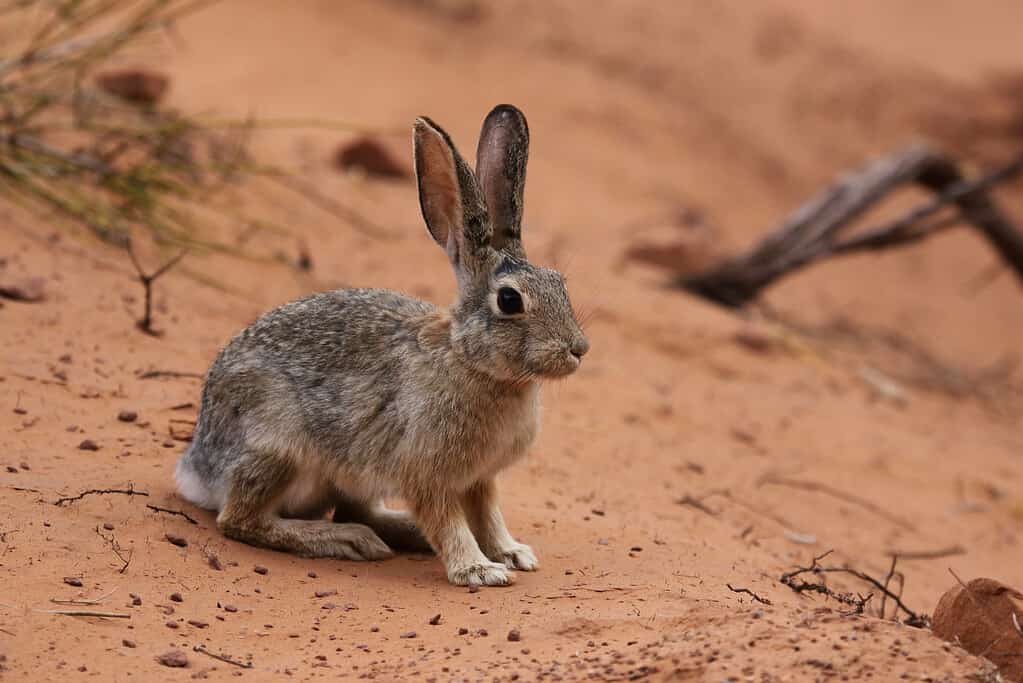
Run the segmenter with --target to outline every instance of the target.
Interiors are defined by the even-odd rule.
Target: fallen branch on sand
[[[146,504],[147,508],[156,512],[160,512],[183,517],[189,522],[194,525],[198,525],[199,522],[183,511],[172,509],[150,504]]]
[[[242,668],[253,668],[253,664],[250,662],[244,662],[227,655],[214,653],[206,648],[205,646],[200,644],[193,647],[194,651],[204,654],[214,659]]]
[[[146,334],[156,337],[161,336],[162,332],[152,328],[152,286],[156,280],[180,262],[183,257],[187,254],[187,250],[183,250],[153,272],[148,274],[144,271],[136,256],[131,239],[127,241],[126,249],[137,274],[138,278],[144,289],[144,313],[142,318],[136,322],[138,328]]]
[[[761,486],[767,484],[787,487],[822,493],[838,499],[861,507],[907,530],[916,530],[912,524],[881,508],[873,502],[823,483],[782,477],[772,473],[768,473],[758,478],[757,485]]]
[[[871,162],[858,171],[846,175],[791,214],[782,224],[749,250],[705,271],[679,277],[677,284],[682,288],[723,305],[738,308],[755,299],[761,291],[788,274],[821,260],[866,251],[874,251],[915,243],[965,221],[977,228],[1023,283],[1023,234],[1001,211],[987,191],[1023,172],[1023,155],[979,178],[966,180],[957,161],[925,145],[914,145],[898,153]],[[917,184],[937,195],[894,219],[847,237],[843,236],[851,225],[893,191],[907,184]],[[936,215],[953,205],[958,211],[948,216]]]
[[[148,497],[150,493],[143,491],[137,491],[132,488],[127,489],[91,489],[73,496],[59,498],[58,500],[54,501],[53,505],[62,507],[65,503],[69,504],[81,500],[87,496],[92,495],[99,495],[118,494],[132,496],[144,496]]]
[[[891,569],[883,583],[866,573],[847,567],[826,567],[819,564],[821,560],[834,552],[830,550],[813,558],[811,566],[799,568],[781,575],[780,582],[798,593],[810,592],[821,594],[853,607],[851,614],[862,614],[873,593],[865,595],[837,592],[826,586],[825,574],[837,573],[849,575],[872,586],[880,592],[886,600],[892,600],[898,609],[907,615],[903,623],[910,626],[921,628],[928,626],[929,620],[928,615],[915,613],[901,601],[901,591],[897,594],[890,590],[888,586],[895,573],[895,563],[897,559],[893,557]],[[811,574],[820,578],[817,582],[810,582],[800,577],[805,574]]]
[[[750,595],[755,601],[768,606],[772,605],[771,601],[760,596],[748,588],[734,587],[730,584],[726,583],[728,589],[735,593],[746,594]]]
[[[37,612],[45,614],[72,616],[111,618],[119,618],[130,619],[131,615],[126,613],[122,613],[88,610],[69,609],[65,610],[36,610]]]

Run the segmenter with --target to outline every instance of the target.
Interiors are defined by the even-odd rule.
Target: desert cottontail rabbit
[[[576,321],[561,274],[528,263],[519,237],[529,133],[524,116],[512,105],[494,108],[483,122],[475,174],[459,154],[447,134],[429,119],[418,118],[414,127],[414,152],[420,204],[430,235],[446,252],[458,279],[458,300],[445,309],[383,289],[347,289],[315,294],[272,310],[241,332],[220,353],[207,373],[195,438],[177,465],[176,478],[181,495],[199,506],[219,511],[216,523],[226,536],[252,544],[317,557],[380,559],[392,555],[392,548],[434,550],[443,562],[450,582],[461,585],[505,585],[512,581],[511,569],[534,570],[538,563],[532,550],[509,535],[497,503],[494,475],[525,454],[538,428],[538,380],[566,376],[576,369],[589,346]],[[412,514],[386,508],[381,501],[388,496],[403,496]],[[333,507],[333,522],[322,516]]]

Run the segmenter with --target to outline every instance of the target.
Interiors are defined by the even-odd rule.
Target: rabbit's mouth
[[[549,356],[540,367],[532,370],[534,376],[541,378],[552,379],[556,379],[566,377],[574,373],[581,366],[581,355],[577,355],[567,350]]]

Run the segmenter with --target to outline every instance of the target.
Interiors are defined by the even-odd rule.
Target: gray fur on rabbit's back
[[[446,488],[456,490],[497,471],[524,454],[536,431],[538,394],[536,383],[511,387],[456,361],[450,339],[450,314],[430,304],[388,290],[350,289],[315,294],[272,310],[235,337],[220,353],[207,374],[199,419],[191,446],[180,464],[178,477],[187,498],[202,506],[216,509],[222,506],[227,477],[234,468],[248,466],[253,450],[290,454],[293,466],[309,474],[304,480],[322,482],[363,500],[406,492],[411,487],[428,491],[442,475]]]

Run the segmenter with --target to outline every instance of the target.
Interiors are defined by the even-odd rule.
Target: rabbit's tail
[[[179,459],[175,471],[175,479],[179,493],[187,500],[199,507],[210,510],[219,510],[223,503],[222,491],[218,491],[219,487],[215,486],[216,482],[208,482],[196,468],[195,463],[200,459],[196,451],[199,447],[197,441],[193,441]]]

